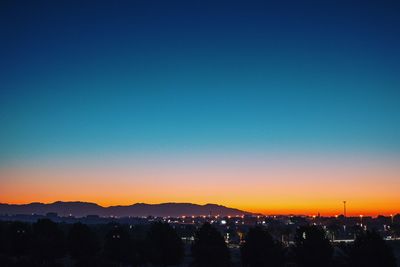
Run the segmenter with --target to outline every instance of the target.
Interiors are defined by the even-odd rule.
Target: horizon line
[[[106,205],[102,205],[95,202],[88,201],[72,200],[71,201],[57,200],[58,201],[45,202],[35,201],[27,203],[10,203],[0,202],[0,205],[20,205],[18,206],[33,204],[39,204],[48,205],[58,203],[79,203],[94,204],[100,207],[105,208],[116,207],[120,206],[125,207],[131,206],[139,204],[150,205],[177,204],[186,204],[202,206],[212,205],[221,206],[226,208],[233,209],[254,215],[273,216],[294,216],[317,217],[319,213],[319,217],[335,217],[344,216],[344,213],[326,213],[323,216],[320,212],[314,213],[277,213],[272,213],[256,211],[251,211],[245,210],[238,208],[220,204],[214,203],[207,203],[203,204],[190,202],[166,202],[152,203],[138,202],[130,204],[126,204]],[[368,213],[347,212],[347,217],[364,217],[393,216],[400,215],[400,211],[396,211],[392,213],[385,213],[373,212],[375,213],[367,212]]]

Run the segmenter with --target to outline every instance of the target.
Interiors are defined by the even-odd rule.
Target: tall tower
[[[344,207],[344,214],[343,212],[345,218],[346,216],[346,201],[343,201],[343,206],[344,204],[343,209]]]

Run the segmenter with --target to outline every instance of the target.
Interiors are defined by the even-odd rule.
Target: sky
[[[7,1],[0,4],[0,202],[7,203],[22,203],[78,200],[95,202],[105,206],[118,204],[175,202],[216,203],[267,214],[312,214],[333,215],[342,213],[342,201],[347,200],[349,214],[388,214],[400,212],[400,37],[399,1],[278,1],[178,1],[100,1],[84,3],[80,1]]]

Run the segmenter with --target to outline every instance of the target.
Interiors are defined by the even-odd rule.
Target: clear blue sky
[[[285,151],[311,149],[319,151],[366,151],[372,153],[398,153],[400,148],[400,1],[274,1],[282,4],[273,4],[266,1],[206,1],[98,1],[96,5],[79,1],[11,1],[2,1],[0,8],[0,161],[5,162],[77,154],[93,155],[112,152],[131,153],[169,152],[178,150],[203,151],[219,150],[248,151],[281,150]]]

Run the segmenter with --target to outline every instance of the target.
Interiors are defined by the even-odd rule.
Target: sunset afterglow
[[[348,215],[368,214],[372,215],[396,213],[400,199],[397,190],[400,186],[398,175],[400,168],[395,162],[389,160],[382,162],[372,158],[362,158],[313,157],[308,159],[304,156],[300,158],[281,155],[281,158],[262,155],[252,158],[226,156],[190,157],[184,155],[173,158],[126,159],[121,161],[95,162],[71,161],[64,163],[48,162],[29,167],[14,167],[4,168],[0,173],[3,183],[1,189],[1,201],[9,203],[26,203],[37,201],[48,203],[59,200],[70,201],[76,200],[94,202],[104,206],[117,205],[129,205],[137,202],[156,203],[168,202],[217,203],[263,214],[318,214],[331,215],[342,214],[342,200],[348,200]]]
[[[34,1],[25,5],[10,4],[0,9],[1,42],[0,87],[0,203],[18,204],[35,202],[76,201],[94,202],[104,206],[140,203],[186,202],[202,204],[213,203],[264,214],[339,215],[343,213],[343,201],[347,201],[348,215],[387,215],[400,213],[400,24],[397,9],[386,3],[379,8],[371,3],[357,4],[351,1],[306,4],[295,1],[291,4],[282,4],[278,1],[238,2],[187,1],[183,3],[132,1],[70,4],[57,1],[41,4]]]

